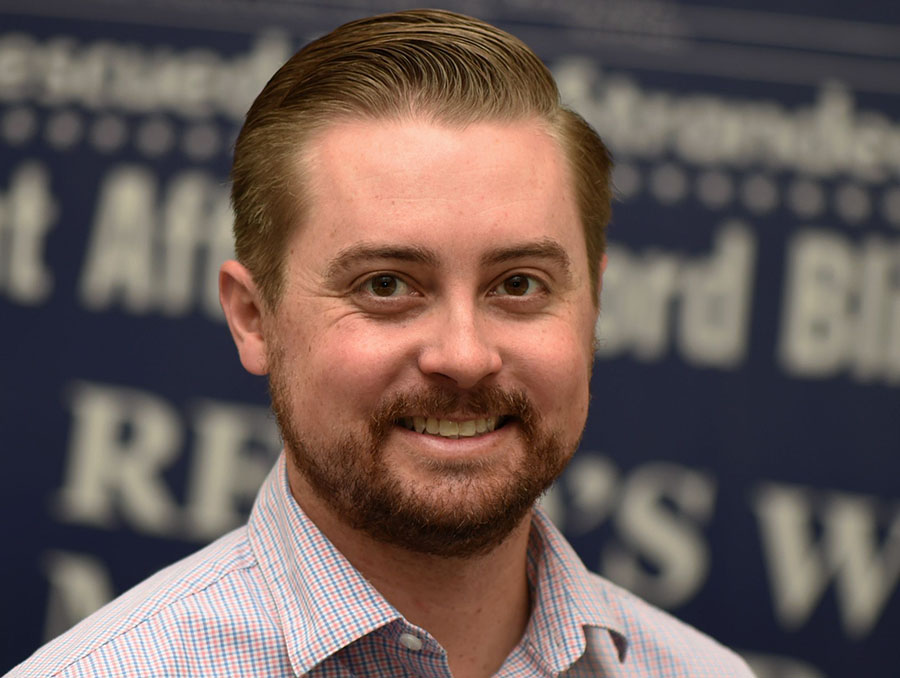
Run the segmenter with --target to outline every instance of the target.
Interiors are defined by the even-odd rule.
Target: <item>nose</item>
[[[474,309],[457,306],[448,313],[444,313],[439,317],[435,317],[418,357],[419,368],[424,375],[450,381],[459,388],[472,388],[486,378],[498,373],[503,365],[499,348],[486,331],[485,323]]]

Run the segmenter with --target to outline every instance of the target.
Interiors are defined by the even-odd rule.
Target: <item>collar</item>
[[[525,635],[536,660],[552,674],[560,673],[577,661],[586,652],[597,655],[609,655],[613,647],[619,663],[624,661],[628,645],[626,634],[628,616],[622,606],[622,599],[616,587],[588,571],[578,555],[541,508],[537,507],[534,512],[528,552],[528,573],[532,588],[533,604],[532,617]]]
[[[291,494],[287,477],[284,452],[261,488],[248,523],[250,541],[264,578],[272,594],[292,666],[296,674],[303,675],[331,655],[364,636],[402,617],[332,544],[304,513]]]
[[[294,672],[301,676],[336,652],[384,626],[403,620],[402,615],[360,574],[309,519],[292,496],[287,479],[286,456],[283,452],[260,490],[248,523],[249,540],[269,589]],[[552,675],[564,671],[587,651],[609,656],[610,649],[598,647],[612,645],[620,663],[627,650],[625,615],[613,586],[588,571],[567,541],[540,508],[535,508],[527,556],[528,577],[532,588],[533,611],[521,647]]]

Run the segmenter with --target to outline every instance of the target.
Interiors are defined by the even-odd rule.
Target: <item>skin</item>
[[[260,376],[275,370],[284,392],[286,416],[309,454],[328,467],[327,453],[348,433],[367,441],[371,416],[387,398],[432,388],[459,395],[461,404],[439,416],[456,421],[487,415],[466,404],[466,395],[488,386],[524,393],[538,416],[541,431],[557,436],[566,462],[576,447],[586,419],[596,307],[592,301],[586,250],[567,165],[556,143],[537,122],[479,123],[460,129],[414,119],[402,121],[353,121],[336,123],[313,141],[304,158],[311,183],[312,205],[286,252],[286,291],[276,310],[266,309],[248,271],[236,261],[225,262],[220,273],[221,301],[244,368]],[[530,513],[487,548],[462,556],[425,554],[373,536],[324,499],[295,464],[287,465],[293,497],[320,529],[409,621],[429,630],[447,651],[454,676],[488,676],[497,671],[524,632],[530,613],[525,563]],[[511,473],[524,468],[527,451],[521,423],[514,420],[486,435],[454,440],[389,426],[378,452],[383,472],[411,502],[448,515],[500,501]]]

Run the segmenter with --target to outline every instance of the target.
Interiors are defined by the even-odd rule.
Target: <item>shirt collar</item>
[[[579,659],[585,652],[610,652],[594,646],[613,647],[619,663],[623,662],[627,651],[626,622],[627,616],[612,586],[589,572],[571,546],[540,508],[535,508],[528,553],[528,571],[532,589],[533,603],[532,616],[526,635],[526,640],[532,644],[534,653],[551,673],[560,673]]]
[[[383,626],[402,618],[398,611],[352,566],[305,514],[292,496],[287,479],[285,456],[283,452],[277,463],[260,490],[248,524],[251,543],[263,574],[272,593],[293,669],[299,675],[306,674],[316,665],[344,647]]]
[[[399,612],[355,569],[304,513],[291,494],[286,473],[286,458],[283,452],[258,494],[248,525],[251,543],[263,576],[271,591],[294,671],[301,676],[334,653],[379,628],[403,619]],[[592,649],[590,629],[605,630],[610,637],[598,642],[607,647],[610,639],[621,663],[627,648],[625,615],[618,600],[601,579],[591,574],[565,539],[539,507],[534,512],[528,550],[528,574],[532,589],[533,612],[523,642],[550,673],[560,673]]]

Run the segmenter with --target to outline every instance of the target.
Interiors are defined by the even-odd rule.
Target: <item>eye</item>
[[[504,279],[499,285],[492,290],[492,294],[498,296],[531,296],[545,289],[542,283],[532,276],[517,274]]]
[[[379,297],[389,297],[406,295],[411,291],[406,282],[396,276],[387,274],[380,274],[367,279],[362,287],[363,290]]]

